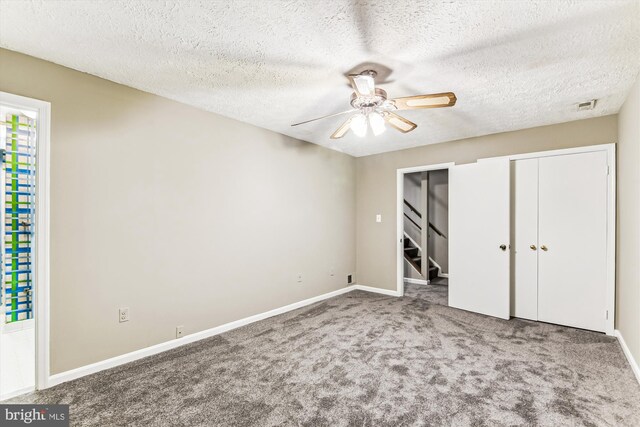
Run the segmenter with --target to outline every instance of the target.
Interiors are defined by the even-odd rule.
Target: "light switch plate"
[[[381,214],[377,214],[376,217],[376,221],[377,223],[381,223],[382,221],[382,216]]]

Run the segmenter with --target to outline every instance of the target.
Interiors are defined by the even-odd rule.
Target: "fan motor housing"
[[[358,109],[375,108],[381,106],[387,99],[387,93],[383,89],[375,88],[375,95],[359,96],[354,92],[351,97],[350,103],[352,107]]]

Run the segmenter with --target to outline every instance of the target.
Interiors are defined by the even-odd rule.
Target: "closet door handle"
[[[502,251],[506,251],[507,247],[505,244],[500,245],[499,247]]]
[[[542,249],[543,251],[547,251],[549,249],[544,245],[543,245],[539,248]]]
[[[535,245],[530,245],[530,249],[535,251],[537,249]]]

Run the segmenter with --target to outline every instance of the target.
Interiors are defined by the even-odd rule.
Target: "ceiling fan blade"
[[[349,131],[351,123],[354,117],[350,117],[347,121],[342,124],[330,137],[332,139],[337,139],[341,138]]]
[[[373,77],[369,75],[358,74],[356,75],[350,75],[348,76],[352,86],[357,95],[362,96],[367,96],[375,94],[375,82]]]
[[[344,111],[337,113],[335,113],[320,117],[312,119],[297,123],[290,125],[292,126],[296,126],[308,123],[319,120],[336,116],[354,112],[358,110],[355,109],[351,109],[351,110]]]
[[[392,100],[398,110],[418,109],[427,108],[433,108],[450,107],[455,105],[457,99],[454,93],[450,92],[433,94],[423,95],[419,95],[407,97],[396,98]]]
[[[385,112],[384,117],[385,121],[398,130],[404,133],[410,132],[416,128],[418,125],[394,113],[390,112]]]

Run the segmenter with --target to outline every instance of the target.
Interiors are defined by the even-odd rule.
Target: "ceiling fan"
[[[448,107],[455,105],[457,99],[454,93],[450,92],[404,97],[392,99],[388,99],[386,91],[375,87],[376,72],[372,70],[367,70],[358,74],[348,75],[349,79],[354,92],[351,96],[350,104],[353,108],[349,110],[293,124],[290,126],[296,126],[327,118],[350,113],[355,113],[348,119],[331,135],[331,139],[341,138],[351,129],[358,137],[364,137],[367,133],[369,126],[375,136],[384,132],[386,123],[404,134],[417,128],[416,124],[395,113],[396,110],[405,110]]]

